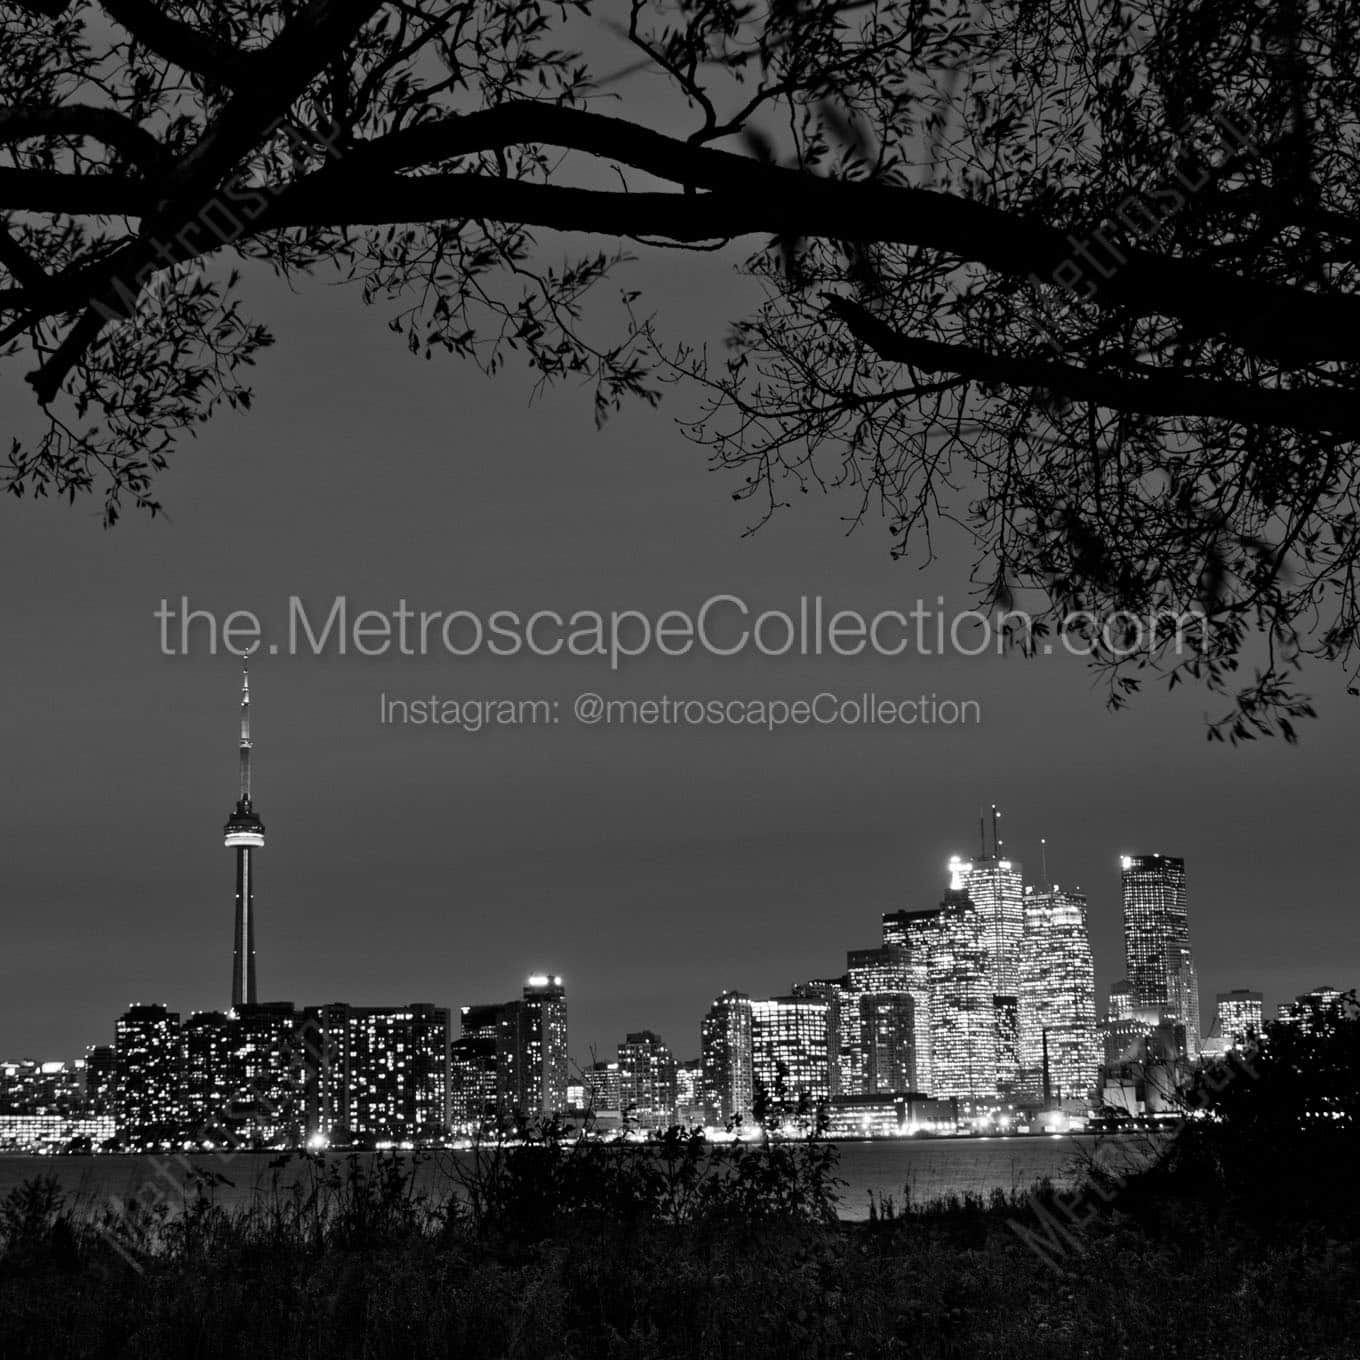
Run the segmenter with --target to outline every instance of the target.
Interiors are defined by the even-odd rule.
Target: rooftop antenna
[[[1046,838],[1041,836],[1041,871],[1042,881],[1046,889],[1051,887],[1048,875],[1046,859]]]
[[[991,807],[993,839],[993,857],[999,859],[1000,855],[1002,842],[999,837],[999,818],[1000,814],[996,805],[992,803]]]
[[[987,856],[985,821],[985,815],[980,811],[979,820],[979,832],[980,840],[979,844],[980,852],[980,858],[985,860]]]

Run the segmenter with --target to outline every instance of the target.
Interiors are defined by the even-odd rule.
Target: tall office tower
[[[1106,1017],[1111,1022],[1127,1021],[1134,1018],[1135,1006],[1132,986],[1126,979],[1110,984]]]
[[[299,1012],[291,1002],[242,1004],[232,1014],[232,1076],[235,1087],[231,1101],[239,1138],[269,1147],[301,1144],[305,1119],[305,1058]]]
[[[903,992],[868,992],[858,998],[863,1065],[863,1091],[856,1094],[899,1094],[916,1091],[914,1003],[910,994]]]
[[[498,1028],[498,1077],[501,1106],[506,1113],[529,1119],[565,1113],[568,1108],[567,1006],[561,977],[538,973],[528,978],[521,999],[504,1005]]]
[[[951,884],[943,899],[935,944],[930,961],[930,1008],[932,1031],[932,1096],[990,1099],[997,1095],[997,1025],[991,972],[985,939],[986,925],[964,886],[963,862],[955,858],[950,861]]]
[[[871,1074],[870,1034],[865,1030],[866,999],[912,997],[913,1003],[910,1011],[913,1033],[907,1037],[913,1054],[913,1073],[918,1040],[915,1028],[921,1020],[915,1004],[918,996],[928,1011],[928,969],[919,969],[919,986],[913,994],[913,971],[911,946],[885,943],[877,948],[847,951],[847,1003],[844,1007],[842,1024],[847,1045],[853,1048],[854,1086],[843,1085],[840,1094],[862,1095],[890,1089],[877,1084],[880,1076]],[[873,1042],[881,1042],[882,1036],[873,1036]]]
[[[1280,1022],[1301,1024],[1305,1031],[1310,1031],[1317,1021],[1337,1006],[1341,998],[1341,993],[1329,985],[1323,985],[1307,993],[1298,995],[1292,1003],[1279,1003],[1276,1016]]]
[[[1024,902],[1024,929],[1020,958],[1019,1023],[1022,1091],[1032,1098],[1043,1098],[1045,1105],[1088,1101],[1096,1087],[1102,1054],[1097,1036],[1093,962],[1087,924],[1086,896],[1053,885],[1042,891],[1028,890]]]
[[[1164,1020],[1185,1026],[1187,1053],[1193,1059],[1200,1051],[1200,1023],[1199,991],[1189,937],[1184,859],[1155,854],[1121,857],[1125,949],[1127,972],[1137,1007],[1158,1008]]]
[[[502,1007],[496,1003],[461,1007],[460,1036],[452,1042],[450,1053],[450,1118],[454,1131],[464,1133],[479,1132],[493,1127],[498,1113],[497,1052],[497,1033]]]
[[[240,795],[234,811],[224,827],[224,845],[235,850],[236,870],[234,949],[231,995],[232,1007],[256,1003],[256,984],[254,900],[254,852],[264,846],[264,825],[253,809],[251,778],[250,700],[247,669],[243,662],[241,701],[239,758],[240,776]]]
[[[938,937],[942,915],[939,907],[921,911],[902,910],[882,916],[882,933],[885,946],[896,945],[906,950],[906,990],[913,1000],[914,1024],[914,1044],[917,1086],[923,1092],[933,1092],[932,1059],[933,1025],[931,1013],[930,959]]]
[[[1263,995],[1259,992],[1243,989],[1217,993],[1215,1027],[1226,1048],[1240,1048],[1263,1034]]]
[[[234,1060],[235,1040],[233,1024],[227,1015],[219,1011],[194,1012],[184,1021],[180,1033],[180,1063],[183,1112],[189,1137],[196,1141],[227,1143],[235,1136],[233,1103],[238,1084]]]
[[[167,1142],[177,1137],[180,1123],[179,1015],[157,1004],[132,1006],[117,1020],[115,1044],[116,1062],[116,1125],[119,1136],[134,1142]]]
[[[448,1065],[450,1046],[450,1017],[447,1009],[424,1003],[413,1003],[402,1008],[346,1007],[346,1037],[348,1080],[347,1110],[349,1131],[354,1138],[377,1141],[429,1141],[445,1136],[448,1124]]]
[[[706,1122],[718,1128],[733,1120],[750,1118],[754,1100],[753,1063],[752,1002],[746,993],[724,990],[713,1002],[701,1023],[701,1058],[703,1070],[703,1099]]]
[[[1021,863],[1003,856],[997,808],[992,807],[992,846],[988,854],[984,828],[981,858],[959,862],[962,884],[982,920],[983,943],[987,950],[990,985],[993,995],[1016,997],[1019,989],[1019,958],[1023,927],[1023,909],[1024,889]]]
[[[1020,863],[1003,856],[998,811],[993,805],[991,822],[992,844],[988,852],[985,821],[981,827],[981,858],[961,863],[963,884],[983,923],[983,943],[986,948],[996,1036],[997,1091],[1011,1094],[1020,1081],[1018,1006],[1020,949],[1023,932],[1023,875]]]
[[[798,997],[821,998],[828,1005],[827,1030],[830,1093],[832,1097],[856,1091],[861,1080],[860,1072],[861,1066],[858,1001],[847,975],[836,978],[813,979],[792,985],[791,994]]]
[[[702,1059],[697,1058],[676,1064],[677,1108],[677,1122],[686,1128],[693,1128],[703,1125],[705,1121],[703,1097],[703,1074]]]
[[[85,1073],[85,1100],[89,1113],[94,1116],[113,1115],[115,1106],[116,1092],[116,1049],[111,1045],[95,1045],[87,1049]]]
[[[829,1051],[829,1003],[822,997],[785,996],[751,1002],[753,1079],[758,1098],[762,1092],[772,1107],[790,1109],[805,1100],[813,1105],[829,1099],[831,1075]]]
[[[595,1061],[584,1071],[583,1094],[587,1107],[594,1112],[619,1112],[622,1106],[621,1077],[620,1062],[616,1059],[611,1061],[601,1060]]]
[[[642,1128],[663,1130],[676,1122],[677,1091],[676,1062],[670,1050],[653,1031],[629,1033],[617,1047],[620,1110]]]
[[[305,1068],[304,1100],[307,1139],[344,1144],[351,1141],[349,1102],[350,1090],[350,1051],[348,1025],[351,1007],[341,1002],[305,1007],[298,1027]]]

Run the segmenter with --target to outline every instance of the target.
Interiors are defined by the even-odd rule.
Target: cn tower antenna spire
[[[243,658],[242,669],[240,756],[240,798],[244,808],[249,809],[251,801],[251,753],[252,745],[250,731],[250,703],[248,665],[248,658]]]

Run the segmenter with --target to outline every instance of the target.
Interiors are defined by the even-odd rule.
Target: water
[[[901,1207],[906,1186],[915,1203],[952,1195],[1024,1192],[1043,1177],[1064,1188],[1076,1184],[1098,1140],[1104,1149],[1120,1141],[1083,1135],[891,1140],[839,1143],[840,1208],[843,1219],[866,1218],[870,1196],[890,1197]],[[90,1203],[131,1197],[140,1191],[176,1205],[193,1190],[186,1188],[187,1165],[221,1174],[231,1183],[217,1189],[217,1200],[228,1207],[244,1207],[253,1201],[268,1200],[278,1191],[307,1178],[310,1171],[296,1162],[272,1169],[278,1154],[240,1154],[232,1156],[196,1155],[191,1157],[118,1155],[37,1157],[19,1154],[0,1154],[0,1196],[32,1176],[55,1176],[69,1196]],[[418,1187],[437,1195],[449,1189],[446,1158],[467,1158],[467,1153],[440,1153],[418,1171]],[[1145,1146],[1138,1139],[1119,1145],[1123,1156],[1135,1162]]]

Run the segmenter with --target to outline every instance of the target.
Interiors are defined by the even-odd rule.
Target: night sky
[[[1360,976],[1354,912],[1352,765],[1360,716],[1339,672],[1311,676],[1321,720],[1304,724],[1302,747],[1260,741],[1238,751],[1205,741],[1204,715],[1222,704],[1200,690],[1151,691],[1116,715],[1081,662],[1070,658],[643,659],[614,676],[598,660],[277,657],[252,664],[257,806],[269,831],[257,872],[260,999],[457,1005],[511,998],[531,970],[561,972],[567,985],[573,1058],[610,1054],[626,1031],[652,1027],[688,1059],[708,1000],[724,986],[767,995],[844,968],[844,950],[877,944],[881,911],[938,902],[949,854],[975,851],[980,808],[1000,803],[1007,851],[1037,871],[1039,836],[1048,836],[1050,877],[1089,894],[1099,998],[1122,973],[1118,853],[1161,851],[1187,859],[1192,937],[1207,1015],[1216,990],[1253,986],[1273,1002],[1323,982],[1346,988]],[[153,613],[164,596],[222,613],[241,607],[281,625],[290,595],[391,611],[402,597],[415,609],[695,609],[707,595],[730,591],[759,608],[795,609],[802,593],[863,613],[945,595],[948,609],[968,607],[966,550],[955,541],[926,572],[892,561],[881,523],[845,535],[852,499],[811,495],[749,538],[754,510],[675,428],[692,394],[670,393],[660,410],[631,409],[596,432],[587,392],[563,388],[534,403],[523,372],[488,380],[458,362],[414,360],[354,291],[318,284],[299,296],[256,278],[251,310],[280,337],[259,368],[253,414],[224,416],[181,445],[159,488],[169,516],[101,528],[97,503],[3,502],[3,537],[5,929],[0,958],[0,1057],[71,1058],[112,1037],[115,1017],[131,1001],[162,1001],[183,1013],[228,1004],[234,868],[220,829],[235,800],[238,663],[229,656],[162,657]],[[811,697],[821,690],[978,699],[981,726],[794,730],[584,728],[569,718],[571,699],[585,689],[622,697]],[[744,288],[729,257],[646,252],[631,276],[676,334],[719,342]],[[380,727],[378,693],[401,697],[541,697],[562,701],[562,724],[521,730]],[[2,393],[16,434],[30,426],[32,403],[12,372]]]

